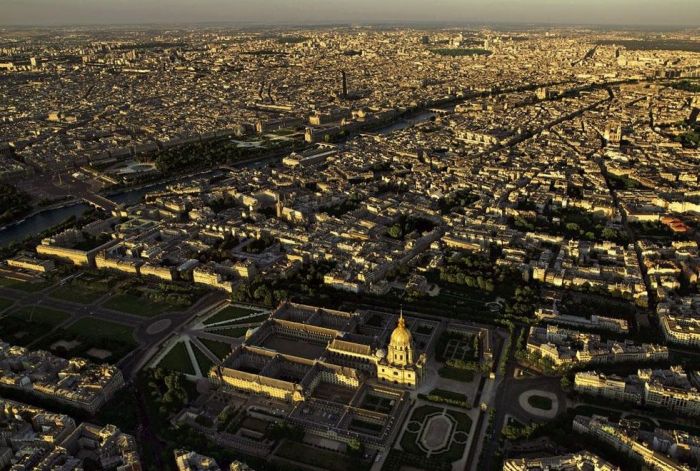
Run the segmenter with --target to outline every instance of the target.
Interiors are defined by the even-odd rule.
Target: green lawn
[[[474,371],[462,369],[447,366],[439,369],[438,372],[439,376],[449,379],[455,380],[463,382],[469,382],[473,381],[474,377]]]
[[[65,285],[56,289],[51,292],[50,297],[57,299],[83,304],[90,304],[108,292],[100,289],[71,285]]]
[[[465,444],[452,441],[447,449],[443,452],[432,455],[430,459],[436,463],[433,469],[437,469],[437,463],[450,463],[460,459],[464,452]],[[400,442],[402,449],[411,454],[419,456],[426,457],[426,455],[415,442],[419,437],[419,433],[405,430]],[[447,410],[446,414],[452,417],[457,422],[456,431],[460,432],[469,433],[472,425],[471,419],[465,414],[458,412]],[[414,410],[411,421],[415,420],[421,422],[429,415],[443,409],[430,406],[423,406]]]
[[[0,338],[10,343],[22,346],[26,346],[46,334],[58,325],[70,317],[66,312],[52,310],[42,307],[23,307],[19,309],[11,312],[4,317],[0,323]]]
[[[22,281],[5,278],[0,277],[0,287],[14,289],[29,292],[37,292],[42,290],[50,286],[50,283],[43,281]]]
[[[472,425],[472,421],[470,417],[463,413],[450,410],[446,410],[446,414],[452,417],[457,423],[457,431],[468,433],[470,430]]]
[[[64,312],[50,309],[39,306],[34,306],[32,307],[23,307],[11,313],[10,316],[15,318],[33,322],[33,323],[44,324],[54,326],[60,324],[70,317],[70,315]]]
[[[253,314],[256,312],[255,310],[243,308],[235,306],[228,306],[212,316],[203,322],[207,325],[215,324],[216,323],[235,319]]]
[[[232,325],[248,324],[255,323],[260,324],[264,321],[269,317],[269,314],[263,314],[255,316],[249,318],[241,319],[233,323]]]
[[[167,369],[193,375],[195,372],[193,367],[184,342],[178,342],[166,355],[158,364],[158,366]]]
[[[213,333],[233,338],[240,338],[244,336],[248,330],[248,327],[238,327],[234,328],[224,329],[213,331],[211,332]]]
[[[116,295],[112,297],[104,303],[103,307],[143,317],[155,317],[169,310],[176,309],[179,307],[164,303],[155,303],[148,299],[130,294],[126,293]]]
[[[528,404],[533,407],[542,410],[548,411],[552,409],[552,400],[546,397],[537,395],[533,395],[528,398]]]
[[[275,450],[275,456],[287,459],[330,471],[353,471],[357,468],[346,455],[328,450],[310,446],[297,442],[286,440]]]
[[[193,351],[201,372],[205,376],[207,376],[209,371],[214,364],[207,355],[202,352],[196,345],[192,344]]]
[[[405,430],[400,442],[402,449],[406,452],[418,455],[426,455],[418,446],[416,442],[418,438],[418,433],[410,432],[407,430]]]
[[[206,347],[215,355],[221,360],[231,352],[231,345],[221,342],[200,338],[200,342]]]
[[[422,422],[425,417],[434,413],[442,411],[445,408],[425,405],[415,409],[412,413],[410,420],[413,421]]]
[[[2,312],[11,306],[14,302],[14,301],[8,299],[2,298],[0,298],[0,312]]]
[[[136,348],[137,344],[133,336],[132,328],[118,324],[93,318],[83,318],[64,329],[58,329],[42,339],[36,346],[37,349],[49,350],[57,341],[76,341],[78,344],[69,349],[63,347],[52,350],[54,354],[67,358],[72,357],[81,357],[90,358],[87,352],[93,348],[109,351],[111,355],[104,360],[114,364]]]
[[[126,343],[135,344],[132,328],[127,326],[93,318],[84,318],[69,326],[66,330],[87,338],[107,338]]]

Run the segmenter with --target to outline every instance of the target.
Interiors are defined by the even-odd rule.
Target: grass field
[[[202,352],[196,345],[192,344],[193,351],[201,372],[205,376],[207,376],[209,371],[214,364],[207,355]]]
[[[473,381],[475,375],[473,371],[446,366],[439,369],[438,372],[439,376],[449,379],[464,382],[469,382]]]
[[[178,342],[158,364],[158,366],[167,369],[193,375],[195,372],[193,367],[184,342]]]
[[[235,306],[228,306],[203,322],[207,325],[209,325],[224,321],[231,320],[250,315],[255,313],[256,311]]]
[[[221,360],[231,352],[231,345],[221,342],[200,338],[199,340],[215,355]]]
[[[66,285],[57,288],[50,293],[50,298],[58,299],[83,304],[90,304],[108,292],[101,289],[70,285]]]
[[[116,340],[127,343],[135,344],[132,329],[131,327],[92,318],[83,318],[70,326],[65,330],[78,334],[83,337],[90,338],[107,338]]]
[[[446,449],[440,450],[429,458],[436,463],[451,463],[461,458],[465,449],[465,444],[457,442],[453,440]],[[426,454],[420,447],[417,442],[422,432],[414,432],[405,430],[400,442],[402,449],[410,454],[427,458]],[[445,413],[453,419],[456,423],[456,432],[470,433],[472,425],[472,421],[466,414],[454,411],[448,409]],[[431,406],[423,406],[414,410],[410,420],[413,421],[423,422],[427,416],[444,409]],[[438,469],[436,464],[434,469]]]
[[[55,326],[63,322],[71,316],[64,312],[38,306],[33,307],[23,307],[11,313],[10,316],[27,321],[31,320],[31,322]]]
[[[37,292],[42,290],[51,285],[47,282],[43,281],[33,282],[28,282],[3,278],[0,277],[0,287],[14,289],[29,292]]]
[[[233,328],[217,330],[212,332],[217,334],[233,338],[240,338],[244,336],[248,330],[248,327],[237,327]]]
[[[472,421],[470,417],[463,413],[450,410],[447,410],[446,414],[452,417],[457,423],[457,431],[468,433],[470,430],[472,425]]]
[[[415,421],[422,422],[425,417],[434,413],[442,411],[445,408],[441,407],[437,407],[425,405],[415,409],[412,414],[410,420]]]
[[[58,341],[77,341],[78,345],[68,350],[61,348],[51,350],[56,354],[65,358],[74,357],[86,357],[89,350],[93,348],[109,351],[111,355],[104,360],[114,364],[138,346],[132,334],[132,328],[118,324],[93,318],[83,318],[66,328],[58,329],[40,341],[36,348],[48,350]]]
[[[13,301],[8,299],[0,298],[0,312],[2,312],[8,308],[13,304]]]
[[[529,405],[535,408],[542,410],[548,411],[552,409],[552,400],[546,397],[537,395],[531,395],[527,400]]]
[[[62,311],[57,311],[42,307],[23,307],[5,316],[0,323],[0,335],[5,341],[22,346],[26,346],[46,334],[58,325],[70,317],[70,315]]]
[[[143,317],[154,317],[163,313],[169,310],[180,308],[180,307],[165,303],[154,303],[148,299],[126,293],[116,295],[112,297],[103,304],[105,308],[111,309]]]
[[[348,459],[347,455],[320,448],[310,446],[297,442],[286,440],[275,450],[275,456],[295,461],[322,469],[332,471],[354,471],[357,467]]]

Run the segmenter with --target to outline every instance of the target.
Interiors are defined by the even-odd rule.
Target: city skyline
[[[336,471],[635,470],[693,471],[700,462],[700,24],[691,2],[660,2],[545,0],[395,2],[292,0],[249,1],[1,0],[0,44],[0,471],[286,471],[292,469]],[[591,25],[596,22],[696,21],[692,27]],[[19,25],[29,22],[85,24],[60,27]]]
[[[283,0],[272,0],[262,3],[249,0],[205,0],[195,3],[183,0],[158,1],[154,0],[135,1],[65,0],[59,5],[47,0],[4,0],[0,5],[4,13],[0,21],[1,26],[57,26],[70,25],[117,24],[238,23],[301,25],[339,23],[346,24],[406,23],[491,24],[500,23],[515,24],[607,25],[692,27],[700,24],[700,5],[690,0],[673,0],[665,2],[662,12],[658,7],[658,1],[648,0],[637,2],[629,0],[593,1],[568,0],[563,2],[548,0],[506,0],[495,2],[480,0],[465,2],[454,0],[440,0],[427,6],[416,0],[401,2],[391,0],[379,3],[366,0],[359,0],[349,4],[337,1],[303,0],[293,3]]]

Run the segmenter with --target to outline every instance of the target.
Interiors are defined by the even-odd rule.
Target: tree
[[[567,376],[563,376],[560,383],[563,390],[566,391],[570,391],[571,387],[571,381],[569,380]]]
[[[357,458],[362,458],[364,455],[364,446],[361,441],[356,438],[352,438],[347,444],[347,453],[351,456]]]
[[[567,231],[578,233],[580,232],[580,226],[576,223],[567,223],[565,227]]]
[[[388,235],[393,238],[396,239],[400,239],[402,236],[402,229],[401,227],[398,223],[393,225],[388,229]]]
[[[619,236],[619,235],[618,231],[612,228],[607,228],[603,229],[602,234],[603,238],[607,240],[616,240]]]

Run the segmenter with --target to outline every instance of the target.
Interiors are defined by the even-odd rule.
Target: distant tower
[[[281,200],[279,197],[275,205],[276,215],[277,218],[282,218],[284,206],[283,202]]]
[[[342,83],[342,96],[343,98],[347,98],[347,78],[345,70],[341,71]]]
[[[604,138],[610,146],[611,145],[616,146],[620,144],[622,135],[621,123],[614,123],[608,122],[604,131]]]

